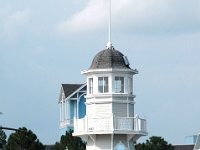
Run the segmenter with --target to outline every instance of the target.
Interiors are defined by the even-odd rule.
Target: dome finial
[[[113,47],[111,42],[110,41],[108,42],[106,47],[108,48],[106,49],[112,49]]]
[[[108,39],[109,37],[107,45],[107,49],[112,49],[113,48],[111,40],[111,0],[109,0],[109,28]]]

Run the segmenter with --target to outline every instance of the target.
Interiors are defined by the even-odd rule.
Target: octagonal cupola
[[[87,76],[87,85],[88,89],[87,91],[87,95],[102,94],[132,94],[133,86],[132,84],[133,80],[133,75],[139,73],[136,69],[134,70],[130,68],[130,64],[129,63],[128,58],[119,51],[114,49],[114,47],[113,47],[100,51],[100,52],[96,54],[89,69],[85,71],[81,72]]]
[[[126,69],[124,68],[130,69],[129,64],[127,57],[122,54],[122,53],[117,50],[116,50],[113,48],[109,49],[106,49],[101,51],[95,56],[93,60],[90,68],[88,69],[105,69],[114,68],[123,69],[121,68]]]

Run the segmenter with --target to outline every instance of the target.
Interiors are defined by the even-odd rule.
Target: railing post
[[[74,115],[74,132],[78,131],[77,130],[77,125],[76,127],[77,122],[76,124],[76,119]]]
[[[84,119],[85,119],[84,121],[85,123],[84,122],[85,126],[84,129],[87,133],[88,131],[88,117],[86,115]]]
[[[138,116],[138,131],[141,131],[141,120]]]
[[[139,117],[136,113],[135,122],[135,127],[136,129],[134,130],[139,131]]]

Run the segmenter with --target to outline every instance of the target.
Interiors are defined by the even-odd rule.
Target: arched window
[[[127,150],[126,146],[120,141],[115,147],[114,150]]]
[[[78,108],[79,106],[78,111],[79,109],[78,116],[80,118],[84,118],[86,114],[86,105],[85,104],[86,100],[83,94],[79,99],[78,104]]]
[[[125,150],[124,145],[120,144],[119,143],[117,150]]]

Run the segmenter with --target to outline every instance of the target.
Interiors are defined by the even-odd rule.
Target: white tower
[[[86,107],[86,116],[82,119],[75,119],[74,124],[74,136],[78,136],[87,142],[87,150],[134,150],[134,144],[139,137],[147,135],[146,124],[146,119],[141,119],[138,115],[134,115],[134,100],[135,96],[133,93],[133,76],[139,72],[130,68],[129,63],[127,57],[120,52],[116,50],[111,46],[106,49],[99,52],[94,58],[91,67],[87,70],[82,72],[87,78],[87,84]]]

